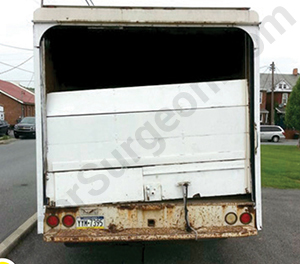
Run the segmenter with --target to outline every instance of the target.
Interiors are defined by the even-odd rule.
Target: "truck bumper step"
[[[75,243],[86,242],[93,242],[138,241],[179,240],[189,240],[202,239],[219,238],[240,237],[244,237],[257,235],[257,229],[250,226],[235,226],[233,227],[223,227],[201,228],[197,230],[197,236],[195,232],[190,233],[184,230],[176,229],[154,228],[145,228],[129,229],[120,231],[102,230],[97,229],[93,230],[80,230],[75,229],[67,230],[50,230],[44,234],[44,240],[48,242],[71,242]]]

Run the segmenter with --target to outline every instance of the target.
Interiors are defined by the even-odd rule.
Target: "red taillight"
[[[240,217],[240,219],[241,223],[245,224],[249,224],[252,220],[252,218],[251,214],[247,213],[243,213]]]
[[[71,215],[65,215],[62,220],[63,225],[67,227],[70,227],[74,225],[75,221],[74,217]]]
[[[47,219],[47,221],[46,221],[49,226],[53,228],[57,226],[58,226],[59,222],[59,218],[58,217],[54,215],[50,215]]]

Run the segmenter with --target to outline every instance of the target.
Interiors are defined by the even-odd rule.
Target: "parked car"
[[[285,133],[283,129],[279,126],[271,125],[262,125],[260,128],[260,136],[261,140],[266,140],[275,142],[279,142],[280,139],[285,139]]]
[[[14,126],[14,134],[15,138],[19,138],[21,136],[25,136],[29,137],[30,136],[35,137],[35,117],[24,117],[19,123]]]
[[[0,120],[0,136],[7,135],[8,135],[8,130],[10,126],[6,121],[2,120]]]

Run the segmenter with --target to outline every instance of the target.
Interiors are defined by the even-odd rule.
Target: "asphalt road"
[[[276,143],[267,141],[261,141],[261,144],[266,145],[280,145],[293,146],[297,146],[298,142],[298,140],[283,139]]]
[[[0,145],[0,242],[1,242],[36,212],[36,183],[35,179],[36,175],[35,162],[35,139],[22,139],[6,144]]]
[[[95,263],[100,264],[112,264],[116,263],[123,264],[127,263],[132,264],[139,263],[156,264],[161,263],[180,264],[187,263],[191,264],[206,263],[271,263],[298,264],[300,260],[300,208],[299,204],[300,198],[300,190],[287,190],[263,189],[263,217],[264,229],[255,237],[219,240],[194,241],[182,242],[158,242],[148,243],[91,245],[84,247],[67,248],[62,244],[57,244],[42,242],[42,235],[37,235],[35,230],[9,254],[8,258],[12,260],[16,263],[47,263],[66,264],[70,263],[75,264],[84,263],[91,264]]]

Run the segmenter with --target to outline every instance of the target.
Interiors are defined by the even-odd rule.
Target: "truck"
[[[248,8],[122,7],[107,7],[43,6],[34,12],[34,38],[36,121],[38,233],[43,234],[44,241],[70,243],[168,240],[192,240],[213,238],[246,237],[256,235],[262,226],[261,186],[260,182],[259,101],[259,19],[257,13]]]

